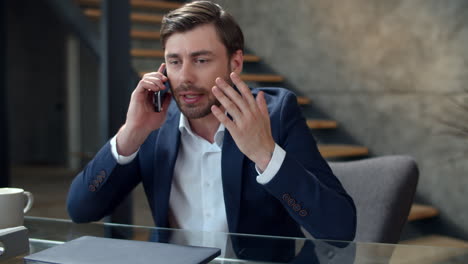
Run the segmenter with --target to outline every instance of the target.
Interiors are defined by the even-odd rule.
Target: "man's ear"
[[[237,50],[236,52],[232,54],[230,61],[231,71],[236,73],[239,74],[242,72],[243,66],[243,54],[242,50]]]

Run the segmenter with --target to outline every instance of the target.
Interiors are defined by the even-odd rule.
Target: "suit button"
[[[96,191],[96,187],[93,185],[89,185],[88,187],[89,191],[94,192]]]
[[[101,176],[106,177],[106,171],[105,170],[101,170],[99,173],[99,175],[103,175]]]
[[[288,200],[288,204],[289,206],[293,206],[296,202],[295,200],[291,198],[291,199]]]
[[[100,185],[100,182],[97,180],[93,180],[93,184],[96,188],[97,187]]]
[[[299,213],[300,216],[303,217],[307,216],[308,214],[309,213],[305,210],[300,210]]]
[[[99,175],[96,177],[98,182],[101,183],[103,182],[104,176],[103,175]]]
[[[288,201],[290,199],[290,195],[288,194],[284,194],[282,197],[282,198],[284,201]]]
[[[297,212],[301,210],[301,206],[298,204],[294,204],[293,206],[293,210]]]

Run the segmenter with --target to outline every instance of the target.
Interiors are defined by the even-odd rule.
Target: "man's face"
[[[192,119],[201,118],[211,114],[211,106],[219,103],[211,92],[211,88],[215,85],[215,79],[219,77],[223,78],[230,83],[229,75],[233,67],[238,68],[234,61],[236,56],[235,54],[231,60],[228,58],[226,48],[220,40],[213,25],[208,24],[199,26],[187,32],[173,34],[167,39],[165,47],[165,56],[167,72],[172,88],[173,97],[176,101],[181,111],[187,118]]]

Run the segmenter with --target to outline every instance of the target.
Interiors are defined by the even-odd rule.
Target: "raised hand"
[[[132,93],[127,115],[126,122],[119,131],[117,135],[117,150],[120,155],[128,156],[136,151],[152,131],[161,127],[165,120],[167,111],[170,101],[170,96],[166,96],[164,99],[161,112],[155,112],[152,101],[153,93],[165,89],[164,81],[165,82],[169,80],[163,73],[166,65],[162,63],[157,72],[153,72],[145,74]]]
[[[216,85],[212,88],[212,92],[232,118],[232,121],[218,106],[212,106],[211,110],[215,116],[229,131],[241,152],[254,162],[260,170],[264,171],[270,161],[275,147],[275,143],[271,133],[270,119],[263,91],[259,93],[255,99],[249,88],[240,78],[235,72],[230,74],[230,78],[242,94],[240,94],[236,91],[221,78],[216,78]]]

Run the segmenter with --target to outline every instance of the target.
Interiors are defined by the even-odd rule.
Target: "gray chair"
[[[416,162],[410,156],[382,156],[384,157],[371,158],[357,161],[339,162],[331,162],[329,163],[334,173],[339,179],[347,191],[354,200],[357,211],[357,228],[355,241],[365,242],[398,243],[401,232],[407,220],[416,190],[419,174]]]

